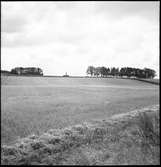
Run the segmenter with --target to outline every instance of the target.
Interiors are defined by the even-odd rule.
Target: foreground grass
[[[47,132],[41,135],[32,135],[26,138],[20,139],[16,144],[9,146],[5,145],[1,146],[1,164],[4,165],[50,165],[94,165],[123,164],[141,165],[144,164],[152,165],[159,164],[160,160],[160,137],[159,128],[160,130],[159,121],[159,106],[152,106],[152,107],[130,112],[125,114],[116,115],[107,120],[97,121],[92,122],[70,127],[63,129],[54,129]]]

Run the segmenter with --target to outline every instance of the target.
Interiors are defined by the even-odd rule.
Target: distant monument
[[[62,76],[65,77],[69,77],[69,76],[66,71],[65,75]]]

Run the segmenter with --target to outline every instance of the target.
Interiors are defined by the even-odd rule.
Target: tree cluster
[[[21,67],[18,67],[11,69],[11,73],[10,71],[11,74],[26,75],[43,75],[43,73],[42,69],[34,67],[27,67],[25,68]]]
[[[107,68],[103,66],[101,67],[88,66],[87,71],[86,70],[87,75],[95,76],[100,77],[114,76],[118,76],[122,77],[124,76],[128,77],[145,78],[154,78],[156,75],[156,71],[152,69],[146,68],[142,69],[129,67],[124,67],[120,69],[118,68],[113,67],[111,68]]]

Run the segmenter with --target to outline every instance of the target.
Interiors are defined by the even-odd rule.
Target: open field
[[[78,124],[87,121],[100,120],[105,119],[113,115],[128,112],[135,109],[155,104],[159,104],[159,86],[143,82],[132,80],[109,78],[74,78],[30,77],[1,76],[1,141],[6,144],[13,143],[16,139],[33,134],[40,134],[54,128],[63,128],[67,126]]]
[[[160,84],[160,80],[158,79],[137,79],[135,80],[141,81],[148,82],[146,83],[158,84],[159,85]]]

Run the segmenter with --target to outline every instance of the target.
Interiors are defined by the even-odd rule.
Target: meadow
[[[87,121],[102,120],[112,116],[112,115],[129,112],[129,111],[156,104],[159,104],[159,87],[160,86],[134,80],[110,78],[80,78],[34,77],[1,76],[1,140],[2,144],[12,144],[18,139],[33,134],[39,135],[51,129],[58,128],[63,128],[71,125],[75,125]]]

